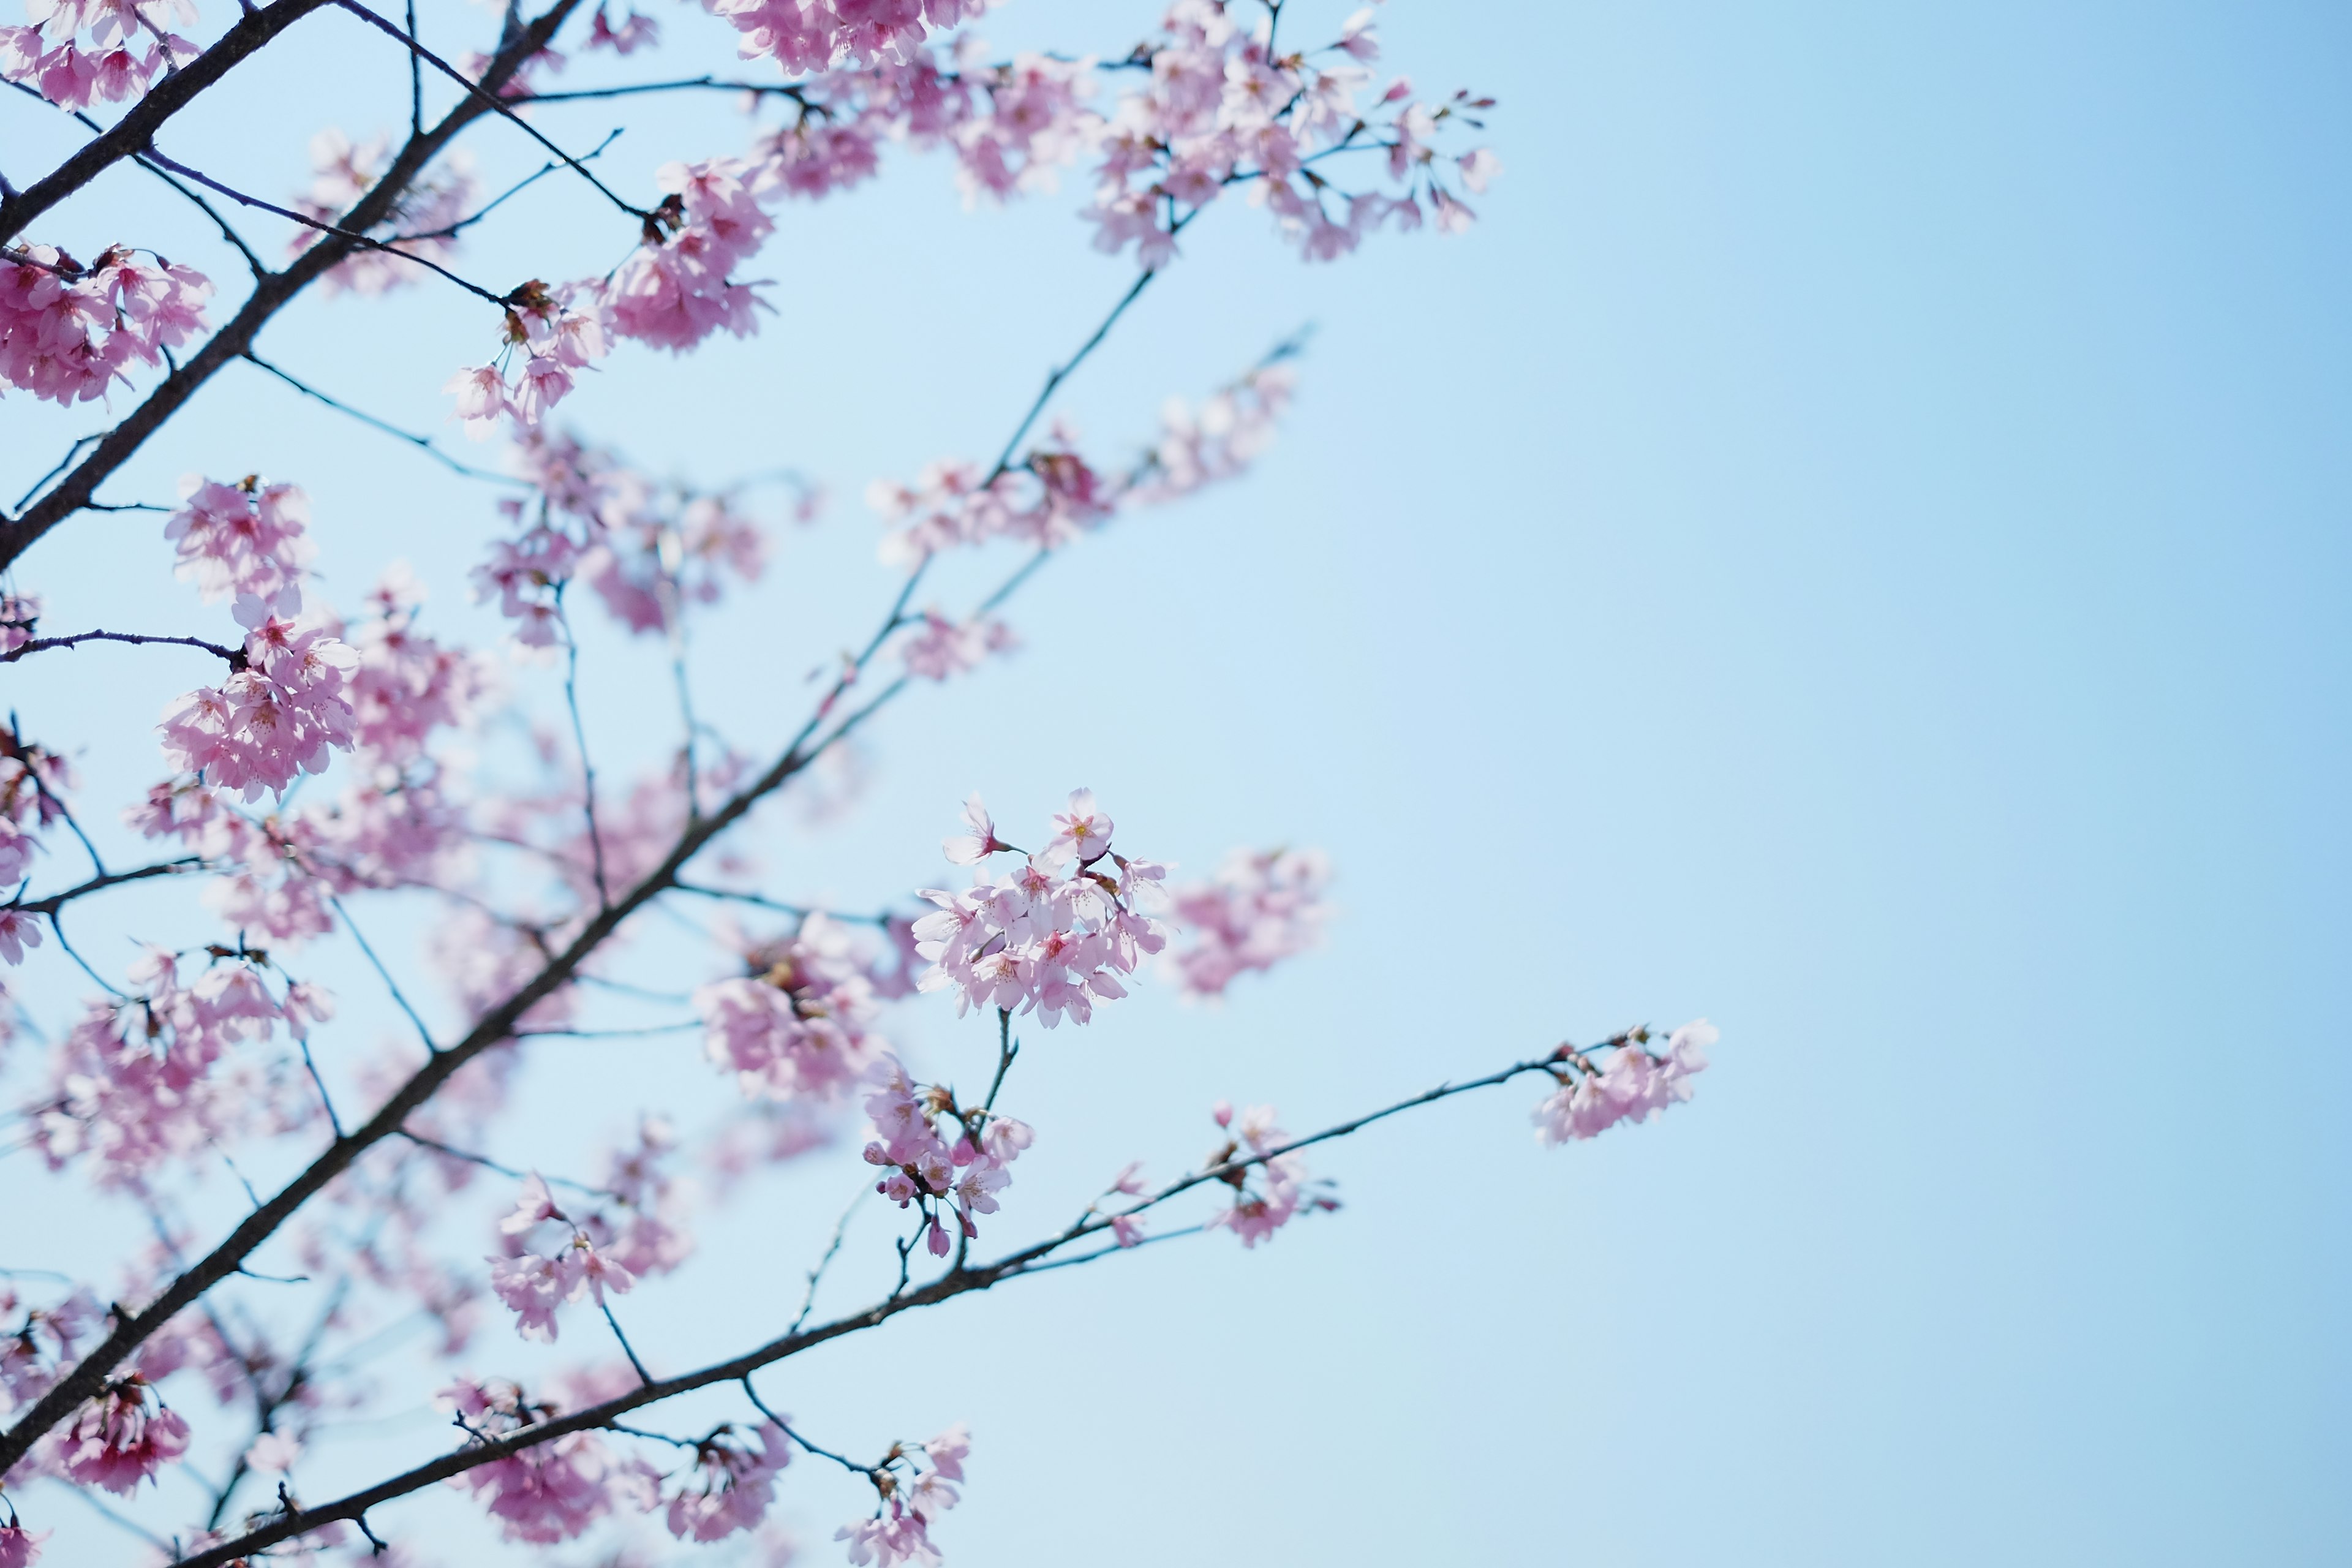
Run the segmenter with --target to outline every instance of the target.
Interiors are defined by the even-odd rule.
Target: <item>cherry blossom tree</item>
[[[715,0],[664,18],[570,0],[445,22],[448,45],[362,0],[276,0],[204,16],[190,0],[31,0],[0,47],[16,111],[72,117],[87,139],[47,174],[0,167],[0,407],[93,405],[106,416],[0,518],[0,658],[16,682],[71,682],[89,644],[153,647],[158,717],[143,795],[91,799],[73,760],[88,737],[0,729],[0,1020],[14,1150],[144,1219],[154,1240],[106,1279],[0,1270],[0,1568],[30,1564],[74,1489],[183,1568],[288,1558],[431,1560],[401,1540],[418,1493],[463,1492],[522,1560],[578,1542],[719,1543],[729,1561],[782,1561],[775,1505],[812,1463],[855,1482],[838,1547],[851,1563],[935,1563],[974,1447],[966,1426],[851,1453],[824,1413],[779,1410],[770,1368],[919,1310],[1151,1246],[1259,1245],[1338,1204],[1319,1147],[1436,1100],[1529,1079],[1542,1142],[1581,1141],[1685,1100],[1716,1033],[1705,1022],[1514,1051],[1490,1071],[1294,1133],[1269,1107],[1204,1106],[1200,1160],[1143,1149],[1076,1215],[1023,1213],[1015,1175],[1055,1131],[1021,1120],[1016,1073],[1083,1074],[1072,1039],[1140,984],[1217,1001],[1318,943],[1331,868],[1310,849],[1239,850],[1206,878],[1180,878],[1085,787],[1058,801],[942,803],[938,887],[877,886],[857,909],[818,907],[761,869],[754,810],[833,765],[867,721],[1016,647],[1013,605],[1056,557],[1116,522],[1240,477],[1272,442],[1299,374],[1295,341],[1164,410],[1158,439],[1130,455],[1087,448],[1048,409],[1214,205],[1249,203],[1306,262],[1333,262],[1389,232],[1465,230],[1499,162],[1476,141],[1489,100],[1381,79],[1375,13],[1310,16],[1302,0],[1180,0],[1054,53],[996,54],[978,31],[987,0]],[[724,735],[696,715],[689,632],[766,569],[778,525],[813,522],[822,492],[795,473],[780,514],[746,483],[663,480],[558,417],[581,379],[765,329],[782,290],[753,269],[789,211],[927,153],[949,160],[971,199],[1012,202],[1068,171],[1086,183],[1091,244],[1132,266],[1132,281],[1005,423],[1003,446],[871,485],[883,531],[873,629],[772,733]],[[252,475],[234,450],[163,504],[100,502],[100,488],[235,361],[483,486],[477,556],[438,584],[497,607],[506,647],[460,647],[401,573],[339,608],[320,587],[340,537],[293,475]],[[862,1152],[856,1195],[760,1342],[698,1365],[627,1333],[632,1304],[692,1287],[697,1211],[828,1144]],[[175,119],[327,9],[363,25],[408,90],[407,125],[362,139],[320,129],[306,190],[266,191],[171,156]],[[331,331],[335,294],[430,289],[481,321],[480,353],[442,386],[451,421],[485,446],[463,458],[258,356],[265,324]],[[648,1113],[595,1169],[559,1173],[510,1164],[516,1078],[533,1053],[586,1037],[635,1038],[659,1070],[713,1074],[740,1095],[724,1118],[687,1129]],[[39,591],[45,538],[128,510],[190,591],[182,626],[128,629],[50,624]],[[725,93],[744,106],[739,147],[688,148],[638,190],[550,132],[539,105]],[[593,616],[638,639],[675,677],[663,765],[630,780],[598,773],[581,719],[581,624]],[[373,1484],[330,1496],[299,1484],[320,1426],[425,1392],[380,1376],[390,1327],[425,1321],[444,1428]],[[500,287],[467,274],[467,237],[541,181],[567,185],[619,258],[604,274]],[[239,277],[216,277],[124,237],[89,257],[45,241],[94,178],[121,163],[204,216]],[[200,884],[210,940],[179,949],[143,940],[140,893],[167,880]],[[891,1043],[893,1013],[919,1007],[962,1019],[975,1055],[928,1067]],[[542,166],[501,190],[478,180],[464,138],[522,142]],[[872,1299],[827,1299],[836,1260],[864,1248],[887,1265]],[[950,555],[996,575],[960,606],[923,597]],[[22,983],[39,965],[83,997],[69,1014],[37,1006]],[[119,815],[146,856],[106,858],[84,822]],[[562,89],[566,56],[613,55],[613,85]],[[209,1182],[248,1200],[217,1228],[184,1195]],[[371,942],[420,899],[436,911],[419,942]],[[365,994],[317,978],[337,951],[364,961]],[[651,937],[657,918],[695,932],[688,959]],[[255,223],[291,226],[282,249],[246,237]]]

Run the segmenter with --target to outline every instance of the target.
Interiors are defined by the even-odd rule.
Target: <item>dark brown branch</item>
[[[74,887],[39,900],[9,903],[0,908],[29,914],[53,915],[68,902],[118,885],[183,873],[202,867],[201,858],[192,856],[119,873],[100,875]]]
[[[341,235],[329,235],[284,268],[259,280],[234,318],[161,384],[56,487],[12,521],[0,522],[0,570],[7,567],[46,531],[91,501],[97,486],[116,470],[225,364],[247,353],[262,327],[306,287],[359,248]],[[479,99],[468,96],[419,138],[411,138],[384,174],[340,221],[338,227],[362,234],[389,217],[397,200],[441,149],[490,108]],[[503,86],[530,57],[542,47],[582,0],[555,0],[549,9],[506,43],[482,79],[491,90]],[[266,15],[307,0],[278,0]]]
[[[85,185],[111,163],[146,150],[159,126],[241,61],[259,49],[303,16],[330,4],[332,0],[276,0],[273,5],[245,14],[205,53],[163,78],[112,127],[67,159],[58,169],[0,206],[0,240],[15,237],[35,219]]]
[[[35,653],[58,648],[71,648],[89,641],[103,641],[136,645],[170,645],[192,647],[221,658],[230,664],[232,670],[242,670],[247,665],[245,652],[196,637],[120,633],[94,630],[63,637],[32,639],[0,656],[0,663],[11,663]]]

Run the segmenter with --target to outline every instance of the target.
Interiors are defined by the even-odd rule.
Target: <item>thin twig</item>
[[[353,407],[299,379],[273,363],[261,358],[248,348],[240,356],[304,395],[420,449],[445,467],[465,477],[529,489],[531,481],[470,466],[445,453],[427,437],[409,431]]]
[[[136,645],[174,645],[198,648],[228,661],[233,671],[247,668],[247,657],[243,651],[199,638],[187,637],[118,633],[103,630],[94,630],[63,637],[32,639],[0,656],[0,663],[11,663],[42,650],[74,647],[85,642],[102,641]]]
[[[560,1176],[551,1176],[509,1166],[481,1154],[463,1150],[403,1127],[395,1130],[395,1135],[411,1143],[457,1160],[474,1164],[517,1180],[523,1180],[533,1174],[540,1174],[540,1179],[551,1185],[562,1187],[589,1195],[619,1200],[622,1195],[611,1189]]]
[[[582,163],[522,119],[504,99],[489,90],[423,46],[415,37],[354,0],[331,0],[337,5],[400,41],[417,58],[422,58],[516,126],[580,175],[615,205],[643,222],[651,222],[655,214],[625,200],[603,184]]]
[[[121,884],[176,874],[201,868],[203,862],[200,857],[190,856],[123,872],[98,876],[74,887],[39,900],[9,902],[1,909],[52,916],[64,905],[79,898]]]
[[[565,633],[566,662],[564,693],[583,778],[583,797],[586,826],[591,847],[593,879],[600,908],[609,908],[611,900],[606,877],[604,852],[597,816],[595,774],[586,741],[577,693],[578,647],[576,637],[562,604],[562,586],[559,584],[555,594],[556,609]]]
[[[862,1181],[856,1193],[844,1210],[834,1230],[830,1243],[816,1266],[807,1276],[807,1289],[803,1305],[789,1328],[788,1332],[798,1332],[811,1315],[820,1283],[842,1247],[849,1222],[872,1188]]]
[[[411,1005],[399,984],[352,917],[336,892],[328,887],[325,893],[329,902],[386,987],[387,991],[415,1029],[429,1056],[439,1054],[440,1049],[418,1011]]]
[[[510,304],[509,297],[483,287],[424,256],[398,248],[395,245],[338,224],[316,218],[239,191],[151,147],[144,155],[157,163],[242,205],[261,210],[343,240],[361,248],[383,252],[427,269],[483,300],[505,309]]]

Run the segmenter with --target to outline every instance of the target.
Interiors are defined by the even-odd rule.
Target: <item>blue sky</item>
[[[1023,1058],[1039,1225],[1135,1155],[1170,1171],[1205,1148],[1210,1100],[1274,1100],[1298,1129],[1620,1023],[1712,1016],[1725,1037],[1694,1105],[1578,1149],[1536,1149],[1518,1088],[1464,1100],[1321,1153],[1349,1207],[1250,1255],[1212,1237],[933,1312],[772,1378],[774,1398],[852,1448],[970,1419],[973,1481],[940,1538],[953,1564],[1518,1562],[1620,1565],[2338,1563],[2348,1551],[2345,977],[2347,406],[2347,18],[2324,7],[1398,5],[1383,13],[1388,68],[1494,91],[1504,174],[1467,237],[1384,238],[1339,267],[1302,268],[1246,208],[1215,215],[1058,405],[1106,445],[1142,437],[1167,393],[1197,395],[1311,320],[1297,409],[1255,478],[1088,541],[1018,602],[1021,656],[878,725],[859,808],[817,831],[775,817],[762,841],[773,889],[876,901],[939,876],[933,846],[971,789],[1021,823],[1089,784],[1135,847],[1204,869],[1232,843],[1321,845],[1340,870],[1328,948],[1206,1012],[1148,993]],[[833,485],[831,520],[788,541],[769,586],[698,645],[702,699],[747,743],[797,715],[804,674],[887,602],[859,490],[940,455],[990,456],[1037,383],[1126,285],[1059,198],[967,215],[936,160],[786,219],[767,256],[783,312],[756,339],[676,363],[626,351],[576,399],[580,425],[660,468],[715,477],[793,462]],[[311,490],[331,591],[348,602],[396,554],[434,583],[433,616],[486,635],[458,581],[494,521],[483,493],[250,377],[225,377],[107,493],[161,500],[185,468],[259,468]],[[633,1299],[636,1336],[680,1366],[772,1324],[856,1177],[841,1164],[803,1168],[707,1227],[727,1285]],[[278,362],[419,427],[494,327],[445,295],[306,305],[262,342]],[[172,150],[276,193],[300,183],[310,129],[394,123],[401,83],[357,26],[322,16],[309,54]],[[181,630],[214,616],[169,578],[152,518],[81,519],[26,560],[58,621]],[[134,653],[86,652],[64,686],[16,666],[5,693],[36,731],[89,723],[91,777],[126,787],[152,772],[147,717],[188,679]],[[594,1047],[532,1075],[528,1159],[556,1161],[627,1120],[595,1086],[702,1104],[691,1047],[667,1067]],[[481,276],[573,275],[609,262],[583,196],[548,181],[467,253]],[[665,671],[617,641],[590,649],[591,731],[604,757],[657,753]],[[14,1266],[70,1267],[113,1219],[63,1205],[21,1155],[0,1164]],[[1120,50],[1149,10],[1019,0],[986,33]],[[614,177],[740,141],[717,105],[633,115]],[[26,480],[89,421],[9,402],[5,466]],[[323,1451],[316,1492],[436,1441],[428,1420]],[[796,1466],[785,1506],[821,1563],[854,1495]],[[926,1066],[972,1077],[986,1042],[934,1008],[899,1030]],[[146,203],[117,181],[76,216],[93,251]],[[410,1514],[415,1542],[482,1562],[458,1510]],[[61,1562],[115,1562],[120,1537],[81,1534]],[[587,141],[619,121],[605,107],[548,121]],[[31,147],[40,121],[11,105],[0,138]],[[537,158],[483,136],[490,175]]]

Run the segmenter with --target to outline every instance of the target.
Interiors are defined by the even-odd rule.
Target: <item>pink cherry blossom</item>
[[[707,1543],[759,1525],[773,1500],[775,1479],[791,1459],[789,1440],[782,1427],[771,1420],[759,1427],[760,1448],[754,1449],[728,1434],[715,1435],[697,1446],[695,1462],[686,1473],[684,1484],[668,1499],[666,1514],[667,1527],[677,1539]]]
[[[1069,795],[1069,809],[1052,817],[1053,833],[1037,855],[1042,863],[1060,866],[1074,860],[1081,867],[1088,866],[1108,852],[1113,828],[1112,819],[1097,811],[1092,791],[1080,788]]]
[[[1324,897],[1329,876],[1328,860],[1317,851],[1286,850],[1255,853],[1237,850],[1229,856],[1213,880],[1171,890],[1175,921],[1192,941],[1171,954],[1169,963],[1187,994],[1218,996],[1242,973],[1263,970],[1314,947],[1329,915]]]
[[[135,1375],[110,1385],[105,1393],[84,1405],[76,1415],[49,1437],[48,1462],[59,1474],[75,1482],[126,1496],[184,1452],[189,1441],[189,1426],[179,1414],[164,1406],[142,1378]]]
[[[0,1526],[0,1568],[31,1568],[39,1562],[42,1552],[42,1543],[47,1537],[47,1532],[34,1533],[17,1523],[12,1522],[5,1526]]]

